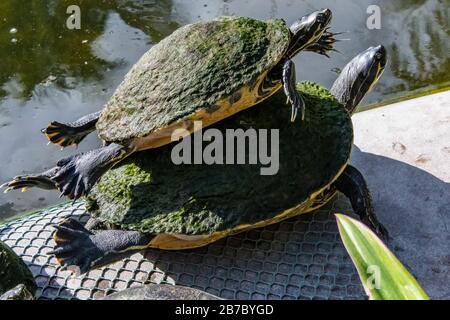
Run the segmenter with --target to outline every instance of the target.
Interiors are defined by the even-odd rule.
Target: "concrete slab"
[[[389,230],[393,239],[389,245],[400,259],[411,271],[431,297],[437,299],[450,299],[450,90],[437,94],[419,98],[356,114],[353,118],[355,130],[355,145],[351,162],[363,172],[372,191],[376,211],[381,220]]]

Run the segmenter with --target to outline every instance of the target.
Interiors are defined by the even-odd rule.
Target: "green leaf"
[[[344,215],[336,214],[337,223],[342,240],[353,262],[356,267],[366,293],[371,300],[428,300],[430,299],[415,279],[395,256],[371,230],[362,223]]]

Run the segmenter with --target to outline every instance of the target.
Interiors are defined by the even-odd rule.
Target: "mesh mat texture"
[[[349,202],[341,194],[336,199],[321,209],[309,214],[302,215],[279,223],[226,238],[199,249],[178,251],[147,250],[105,267],[93,270],[83,275],[73,276],[69,271],[62,271],[55,259],[47,254],[54,246],[53,234],[54,230],[53,225],[68,217],[73,217],[85,223],[89,217],[86,213],[82,202],[61,205],[21,219],[0,227],[0,239],[21,256],[34,275],[38,286],[37,299],[94,299],[135,286],[150,283],[165,283],[182,285],[199,289],[226,299],[366,299],[365,294],[356,271],[340,239],[333,213],[351,213]]]

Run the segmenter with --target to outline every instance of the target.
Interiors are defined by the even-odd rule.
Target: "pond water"
[[[340,69],[355,55],[371,45],[385,44],[390,56],[390,61],[380,83],[362,104],[366,105],[388,99],[407,96],[414,90],[429,91],[448,86],[450,69],[449,42],[450,0],[401,0],[397,1],[367,0],[336,0],[330,1],[270,0],[202,0],[93,0],[89,1],[73,0],[1,0],[0,5],[0,183],[15,175],[42,171],[51,167],[60,158],[101,145],[93,134],[76,150],[71,148],[61,151],[55,146],[49,145],[39,130],[52,120],[68,121],[102,108],[126,73],[145,51],[182,25],[200,20],[207,20],[219,15],[241,15],[264,19],[279,17],[290,23],[305,14],[324,7],[332,9],[334,16],[332,26],[333,31],[347,31],[339,37],[351,39],[337,43],[336,47],[341,53],[332,53],[330,60],[311,53],[304,53],[295,58],[298,79],[313,80],[330,87]],[[27,193],[13,192],[0,195],[0,220],[63,201],[56,192],[31,190]],[[372,4],[381,7],[381,30],[370,30],[366,27],[367,7]],[[67,7],[75,4],[81,7],[81,30],[66,29]]]

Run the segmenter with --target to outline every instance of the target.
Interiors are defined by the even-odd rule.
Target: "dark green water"
[[[98,110],[106,102],[129,69],[145,51],[182,25],[200,20],[206,20],[221,15],[244,15],[263,19],[279,17],[290,23],[304,14],[323,7],[329,7],[334,12],[333,31],[349,31],[340,37],[351,39],[339,43],[335,46],[341,53],[334,53],[329,60],[307,52],[296,57],[298,79],[311,79],[329,87],[337,76],[336,72],[356,54],[373,45],[382,44],[386,46],[390,55],[390,61],[381,81],[377,87],[363,103],[367,104],[409,95],[413,91],[429,91],[448,86],[450,79],[449,35],[450,0],[394,1],[358,0],[313,1],[285,0],[273,1],[251,0],[203,0],[142,0],[138,1],[114,0],[68,0],[1,0],[0,5],[0,182],[22,173],[39,172],[51,166],[62,157],[91,149],[100,144],[94,135],[88,138],[78,150],[68,149],[61,152],[56,146],[47,146],[46,140],[39,132],[50,120],[70,121],[84,114]],[[27,193],[14,192],[0,195],[0,220],[61,201],[56,193],[31,190]],[[369,30],[366,26],[367,8],[371,3],[381,7],[381,30]],[[67,7],[74,4],[81,7],[81,30],[66,29]]]

